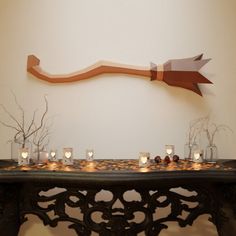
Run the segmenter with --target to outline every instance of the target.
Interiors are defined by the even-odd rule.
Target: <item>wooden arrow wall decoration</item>
[[[162,65],[158,65],[151,63],[150,67],[145,67],[133,66],[109,62],[105,61],[101,61],[91,66],[76,72],[70,74],[64,75],[52,75],[42,70],[40,66],[40,61],[37,57],[33,55],[29,55],[27,65],[27,71],[36,77],[42,80],[52,83],[64,83],[73,82],[81,80],[90,78],[101,74],[108,73],[112,73],[125,74],[148,77],[153,81],[154,80],[162,81],[166,83],[171,86],[175,86],[184,88],[192,91],[202,96],[202,94],[199,88],[198,83],[213,83],[205,77],[198,71],[211,59],[202,59],[203,54],[190,58],[180,59],[174,59],[168,61]]]

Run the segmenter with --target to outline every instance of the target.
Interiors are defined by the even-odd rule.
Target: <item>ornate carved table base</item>
[[[1,211],[0,232],[8,232],[3,235],[12,236],[16,236],[19,228],[19,220],[21,217],[21,224],[27,220],[26,214],[32,214],[36,215],[43,221],[44,225],[49,225],[52,227],[56,227],[58,223],[64,221],[71,223],[68,227],[76,231],[77,235],[82,236],[88,236],[95,232],[102,236],[117,236],[121,235],[134,236],[142,232],[148,236],[157,236],[164,229],[168,228],[166,223],[172,221],[178,222],[180,227],[184,227],[193,223],[200,215],[209,214],[212,216],[211,221],[216,224],[220,236],[235,236],[236,234],[235,208],[231,207],[234,202],[224,202],[227,197],[221,191],[221,195],[210,186],[201,186],[197,185],[193,187],[186,186],[182,186],[179,192],[175,189],[180,186],[162,187],[156,189],[136,188],[136,200],[126,199],[126,194],[132,189],[117,186],[113,188],[109,187],[107,190],[112,194],[112,198],[106,201],[102,201],[97,199],[102,190],[107,188],[96,188],[87,189],[75,186],[58,185],[60,191],[51,191],[56,185],[46,185],[45,184],[23,184],[19,193],[19,186],[2,186],[1,190],[1,203],[2,207]],[[165,216],[157,219],[154,216],[159,210],[170,206],[171,211]],[[73,208],[73,215],[70,215],[70,208]],[[137,214],[141,215],[141,220],[137,218]],[[119,207],[115,207],[117,202],[119,202]],[[188,196],[181,194],[184,191]],[[231,185],[229,188],[235,190]]]
[[[64,166],[60,163],[49,163],[42,166],[34,166],[20,167],[11,164],[0,168],[0,235],[7,236],[17,236],[21,224],[27,221],[27,214],[37,215],[45,224],[55,228],[59,222],[69,222],[69,228],[75,231],[80,236],[90,236],[93,232],[101,236],[137,236],[141,233],[148,236],[158,236],[163,229],[168,229],[167,222],[177,222],[181,228],[191,224],[200,216],[209,213],[211,221],[215,224],[220,236],[236,236],[236,161],[230,162],[228,166],[219,164],[196,164],[183,161],[167,165],[163,163],[157,164],[153,162],[149,168],[144,171],[139,168],[137,160],[102,160],[94,162],[92,166],[85,161],[81,161],[71,167]],[[101,194],[104,190],[109,192],[110,199],[101,198]],[[131,192],[136,197],[128,199],[127,195]],[[167,208],[166,214],[157,214]]]

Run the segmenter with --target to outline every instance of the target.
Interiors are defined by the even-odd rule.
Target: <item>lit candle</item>
[[[89,153],[88,151],[88,156],[91,158],[93,156],[93,152],[91,150]]]
[[[65,156],[66,158],[70,158],[72,154],[71,152],[65,152]]]
[[[92,149],[87,149],[86,152],[86,160],[89,161],[93,161],[94,154],[94,150]]]
[[[24,151],[21,153],[22,158],[26,159],[28,156],[28,152]]]
[[[142,164],[146,164],[148,160],[149,159],[145,156],[141,156],[143,157],[140,157],[140,161]]]
[[[166,145],[165,147],[166,153],[169,157],[173,157],[174,153],[174,145]]]
[[[193,162],[200,163],[204,162],[203,161],[203,151],[201,150],[195,150],[193,154]]]
[[[55,150],[51,150],[50,153],[50,161],[57,161],[57,151]]]
[[[64,148],[63,151],[63,164],[68,165],[73,165],[73,148]]]
[[[150,153],[148,152],[140,152],[139,157],[139,166],[142,167],[147,167],[149,164],[150,157]]]
[[[195,160],[199,160],[200,156],[200,153],[194,153],[194,156]]]
[[[28,148],[20,148],[19,150],[18,161],[18,165],[28,165],[30,161],[29,150]]]
[[[172,152],[172,149],[168,148],[167,147],[166,152],[169,156]]]
[[[55,151],[51,151],[50,154],[50,155],[53,159],[56,155],[56,152]]]

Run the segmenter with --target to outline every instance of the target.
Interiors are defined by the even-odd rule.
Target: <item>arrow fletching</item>
[[[202,96],[202,94],[199,88],[198,83],[206,83],[211,84],[213,83],[201,74],[199,72],[200,69],[207,63],[212,59],[202,59],[203,55],[204,54],[201,54],[191,58],[179,59],[175,59],[167,61],[163,66],[163,72],[162,70],[163,75],[161,80],[167,83],[168,85],[180,87],[190,90]],[[158,66],[153,63],[151,63],[151,80],[158,80],[157,76],[161,71],[158,70]]]

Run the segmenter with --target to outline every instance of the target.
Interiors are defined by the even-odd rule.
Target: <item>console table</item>
[[[236,236],[236,160],[222,160],[214,164],[199,164],[186,161],[172,162],[168,164],[162,162],[158,164],[152,162],[148,168],[139,168],[137,160],[98,160],[91,162],[83,160],[76,160],[74,166],[65,166],[60,162],[49,162],[42,165],[18,166],[14,162],[1,160],[0,165],[0,229],[1,235],[12,236],[17,236],[21,224],[27,221],[27,214],[37,215],[45,224],[55,228],[59,222],[65,221],[70,223],[68,227],[80,236],[89,236],[94,232],[102,236],[135,236],[142,232],[148,236],[157,236],[163,229],[168,228],[166,222],[173,221],[177,222],[181,228],[191,224],[202,214],[210,214],[210,219],[216,226],[219,236]],[[158,209],[171,206],[171,212],[167,215],[157,219],[153,216]],[[112,198],[106,201],[98,200],[97,196],[102,190],[110,191]],[[134,189],[139,199],[131,200],[126,200],[125,193]],[[64,190],[47,195],[48,191],[55,187],[62,188]],[[179,187],[190,193],[186,196],[174,190]],[[73,208],[73,212],[78,212],[79,217],[70,214],[67,208]],[[143,216],[141,221],[136,222],[136,212]],[[97,212],[101,216],[99,221],[93,217]],[[121,203],[120,207],[114,206],[117,201]],[[186,202],[194,203],[194,206],[189,206]]]

